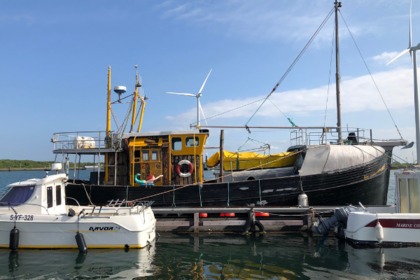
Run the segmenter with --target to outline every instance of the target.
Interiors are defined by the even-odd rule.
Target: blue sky
[[[210,69],[213,69],[205,87],[201,101],[209,125],[265,125],[288,126],[287,116],[300,126],[335,126],[336,120],[333,75],[330,70],[333,16],[312,44],[276,91],[251,120],[259,104],[253,102],[268,95],[333,7],[333,0],[308,1],[300,0],[293,1],[277,0],[253,1],[232,0],[220,1],[158,1],[154,0],[96,1],[15,0],[1,1],[0,18],[1,48],[0,57],[1,101],[0,106],[0,159],[53,160],[51,137],[54,132],[105,129],[107,68],[112,66],[112,85],[126,85],[129,93],[133,90],[135,73],[134,65],[138,65],[143,84],[142,93],[148,97],[143,127],[143,131],[188,129],[195,120],[196,102],[194,98],[164,94],[168,91],[196,93]],[[341,13],[352,35],[341,21],[342,122],[344,126],[372,128],[374,138],[396,139],[400,137],[395,125],[406,140],[415,141],[412,66],[408,55],[389,65],[385,64],[408,46],[408,24],[409,0],[343,1]],[[285,150],[289,145],[287,132],[254,131],[249,135],[244,129],[225,131],[225,148],[233,150],[246,143],[270,143],[273,153]],[[420,2],[413,0],[413,44],[420,43]],[[396,147],[395,154],[404,160],[412,161],[416,150],[402,151]],[[209,146],[217,146],[219,139],[219,129],[212,129]],[[364,58],[359,55],[352,36]],[[115,108],[117,114],[126,110]],[[373,83],[373,77],[380,94]]]

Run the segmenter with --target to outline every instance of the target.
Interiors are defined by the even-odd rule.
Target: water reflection
[[[124,251],[120,250],[89,250],[87,255],[79,255],[77,250],[21,250],[17,252],[3,251],[0,255],[0,279],[12,278],[23,279],[35,278],[42,279],[95,279],[99,278],[116,279],[272,279],[387,279],[416,278],[420,271],[420,247],[398,248],[356,249],[334,238],[311,237],[305,234],[277,234],[271,233],[257,238],[222,234],[178,235],[165,233],[148,249]]]
[[[26,250],[12,251],[8,252],[4,250],[0,255],[0,279],[12,278],[19,279],[31,279],[35,278],[44,279],[63,279],[74,278],[78,279],[105,278],[110,279],[114,278],[125,279],[132,279],[136,277],[140,277],[151,276],[155,270],[152,263],[154,258],[156,249],[154,245],[150,247],[139,250],[122,251],[124,250],[89,250],[86,255],[80,253],[76,250]]]
[[[313,237],[298,234],[280,235],[270,234],[262,238],[251,238],[221,235],[187,236],[163,235],[158,242],[158,250],[166,253],[157,255],[154,263],[161,269],[156,276],[167,279],[221,279],[313,279],[326,278],[333,279],[337,278],[354,279],[384,279],[404,276],[405,278],[416,277],[419,271],[420,248],[355,249],[345,243],[333,238],[324,239],[320,237]],[[407,270],[408,265],[411,269]]]

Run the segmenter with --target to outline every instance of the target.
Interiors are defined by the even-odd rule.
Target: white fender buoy
[[[380,244],[383,241],[384,237],[384,233],[383,228],[378,219],[377,222],[377,223],[375,227],[376,238]]]

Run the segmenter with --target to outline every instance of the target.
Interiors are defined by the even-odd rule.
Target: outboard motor
[[[345,206],[347,207],[336,208],[333,215],[329,218],[328,219],[324,219],[320,218],[318,226],[314,227],[313,231],[318,233],[322,235],[327,235],[330,229],[336,225],[339,224],[343,225],[345,228],[347,225],[347,221],[349,213],[354,211],[358,209],[357,208],[352,206]]]

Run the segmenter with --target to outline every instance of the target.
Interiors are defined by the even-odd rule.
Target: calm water
[[[278,234],[270,233],[263,237],[254,238],[237,235],[211,234],[202,233],[198,236],[162,233],[150,249],[124,251],[120,250],[90,250],[87,255],[79,255],[77,250],[21,250],[13,253],[8,250],[0,250],[0,279],[133,279],[137,278],[154,279],[418,279],[420,271],[420,248],[356,249],[331,237],[325,240],[320,237],[311,237],[304,234]],[[45,172],[0,172],[0,186],[23,179],[43,176]],[[393,193],[388,197],[393,201]],[[393,192],[393,180],[390,186]]]

